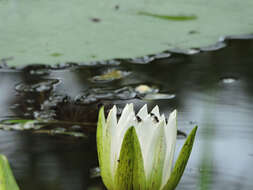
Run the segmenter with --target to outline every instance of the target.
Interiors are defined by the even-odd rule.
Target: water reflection
[[[167,114],[174,108],[179,109],[179,128],[187,133],[197,124],[199,129],[196,139],[196,143],[184,176],[177,190],[210,189],[253,189],[252,177],[253,153],[252,149],[253,137],[252,119],[253,109],[252,99],[253,91],[253,40],[226,40],[227,47],[217,50],[188,55],[173,53],[158,59],[153,59],[146,64],[134,63],[134,60],[116,60],[117,64],[86,65],[60,69],[37,68],[30,67],[18,72],[6,72],[6,70],[0,70],[0,85],[1,89],[0,100],[0,120],[13,117],[54,119],[64,121],[87,122],[96,122],[98,109],[103,103],[106,107],[106,111],[113,104],[119,104],[119,112],[126,102],[134,102],[137,110],[146,102],[150,108],[157,104],[161,107],[161,112]],[[90,170],[97,167],[97,162],[94,125],[89,127],[93,130],[83,130],[89,138],[81,139],[57,135],[51,136],[26,132],[0,131],[0,152],[8,156],[21,189],[53,189],[57,190],[72,189],[78,190],[85,189],[104,189],[100,178],[91,178]],[[151,93],[174,94],[173,98],[152,98],[146,99],[134,89],[139,86],[144,84],[157,89]],[[89,79],[102,74],[109,70],[116,70],[130,73],[122,78],[111,78],[106,83]],[[179,139],[177,147],[181,147],[185,139]],[[142,63],[147,60],[146,56]]]
[[[83,141],[79,139],[56,137],[50,137],[43,135],[36,135],[28,133],[4,132],[0,132],[1,151],[6,154],[7,154],[13,167],[15,174],[22,189],[70,189],[74,187],[77,189],[83,189],[88,186],[89,172],[89,168],[96,166],[96,151],[94,146],[91,146],[96,142]]]

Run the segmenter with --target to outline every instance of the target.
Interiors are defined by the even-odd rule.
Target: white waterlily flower
[[[178,159],[173,168],[172,169],[176,142],[177,132],[177,127],[176,118],[177,114],[176,110],[171,113],[167,121],[164,115],[160,115],[158,106],[154,107],[152,111],[148,114],[147,105],[143,106],[136,115],[134,111],[133,104],[127,104],[123,110],[120,118],[117,121],[117,110],[116,105],[110,110],[107,119],[105,119],[103,107],[100,111],[97,132],[97,144],[99,163],[103,181],[108,190],[173,190],[177,185],[182,175],[190,154],[192,147],[197,127],[194,128],[194,129],[188,137],[181,151]]]

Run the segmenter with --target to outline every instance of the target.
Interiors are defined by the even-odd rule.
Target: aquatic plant
[[[6,157],[5,156],[0,154],[0,190],[19,190],[19,188],[12,173],[11,169],[9,165],[9,163]]]
[[[133,108],[133,104],[127,104],[124,109],[118,121],[117,120],[117,110],[116,105],[111,109],[106,120],[103,107],[100,110],[97,131],[97,145],[99,162],[102,179],[108,190],[146,190],[150,189],[155,190],[171,190],[175,189],[180,180],[185,168],[191,152],[197,128],[197,125],[189,135],[184,145],[174,166],[172,168],[175,149],[177,133],[177,125],[176,120],[177,112],[173,111],[167,120],[164,115],[160,115],[158,106],[154,107],[152,111],[148,113],[146,105],[142,107],[136,116]]]

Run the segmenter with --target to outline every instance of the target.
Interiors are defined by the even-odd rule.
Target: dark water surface
[[[64,124],[56,124],[53,128],[64,128],[71,131],[77,131],[85,134],[85,138],[79,138],[72,136],[47,134],[40,131],[8,131],[0,130],[0,153],[5,154],[9,159],[15,175],[22,190],[81,190],[85,189],[96,190],[104,188],[99,177],[94,177],[91,171],[98,166],[97,159],[95,137],[97,114],[98,109],[103,103],[107,109],[113,104],[118,104],[120,108],[127,102],[134,102],[136,110],[146,102],[150,109],[158,103],[162,112],[168,115],[172,109],[178,109],[178,128],[187,134],[195,125],[199,126],[194,148],[184,175],[177,189],[182,190],[210,189],[249,190],[253,189],[253,99],[253,40],[236,40],[225,40],[227,46],[218,50],[201,52],[192,55],[174,54],[164,56],[154,60],[150,58],[130,60],[118,60],[96,63],[92,66],[84,65],[50,69],[43,66],[39,67],[31,66],[21,69],[12,69],[5,67],[0,68],[0,120],[15,118],[24,118],[29,119],[38,118],[62,121]],[[134,88],[143,84],[152,87],[151,94],[141,94]],[[178,138],[178,147],[182,146],[186,138]],[[82,126],[85,121],[92,124]]]

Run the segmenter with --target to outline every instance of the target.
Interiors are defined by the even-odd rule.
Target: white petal
[[[113,148],[112,145],[115,140],[115,136],[117,123],[117,118],[116,113],[117,115],[117,109],[115,105],[109,112],[106,123],[106,127],[108,131],[107,137],[110,138],[111,138],[111,158],[113,153],[112,148]],[[113,163],[111,159],[111,171],[113,171]]]
[[[143,121],[139,122],[137,127],[136,128],[137,135],[139,140],[143,157],[144,162],[144,166],[145,172],[145,174],[147,169],[146,165],[148,164],[148,157],[147,157],[150,147],[153,142],[153,137],[157,128],[154,124],[153,119],[149,114]]]
[[[113,163],[114,167],[112,172],[114,175],[115,170],[117,167],[117,161],[120,155],[121,146],[126,132],[129,127],[133,126],[136,121],[134,120],[135,116],[135,113],[133,108],[133,104],[127,104],[124,109],[117,125],[115,129],[114,140],[113,140],[111,145],[112,149],[111,162]]]
[[[112,138],[113,138],[116,132],[117,120],[117,108],[118,107],[114,106],[113,107],[110,111],[108,115],[107,124],[109,126],[111,126],[111,132]]]
[[[114,132],[114,128],[115,128],[117,124],[117,120],[116,113],[117,115],[117,110],[116,106],[112,106],[114,107],[110,110],[106,120],[104,131],[104,135],[111,136],[109,137],[110,139],[113,135],[111,134]]]
[[[159,107],[157,105],[152,109],[151,113],[152,113],[160,119]]]
[[[129,104],[126,117],[125,116],[124,120],[120,118],[120,120],[118,124],[117,125],[117,135],[119,138],[118,140],[122,142],[125,135],[125,133],[129,127],[133,126],[134,125],[136,121],[135,120],[135,114],[133,106],[133,104]]]
[[[144,167],[147,178],[151,174],[153,166],[155,168],[153,165],[154,158],[158,156],[158,155],[155,154],[157,146],[157,143],[159,139],[163,134],[164,124],[165,123],[161,122],[154,129],[151,134],[149,134],[148,138],[144,143],[146,144],[146,148],[144,158]],[[148,144],[147,142],[148,140]],[[164,147],[165,149],[165,146]]]
[[[129,104],[126,104],[123,110],[119,119],[119,120],[118,124],[119,123],[125,122],[124,121],[128,115],[129,109]]]
[[[171,173],[173,161],[175,150],[176,141],[177,133],[177,126],[176,119],[177,113],[175,109],[170,115],[169,118],[168,122],[164,129],[166,140],[166,152],[164,166],[163,172],[162,187],[165,185],[169,178]]]
[[[129,115],[125,121],[125,123],[121,125],[123,126],[118,126],[117,135],[116,135],[118,139],[117,139],[116,143],[117,149],[116,155],[117,159],[120,155],[120,149],[126,132],[132,125],[133,127],[135,120],[134,122],[135,114],[132,112],[130,112]]]
[[[159,120],[159,122],[164,122],[164,126],[166,126],[166,119],[164,115],[165,114],[162,114]]]
[[[111,121],[109,122],[111,122],[111,126],[115,128],[117,125],[117,107],[114,105],[112,109],[110,111],[108,115],[107,122]]]
[[[146,103],[139,111],[137,115],[143,120],[148,116],[147,105]]]

